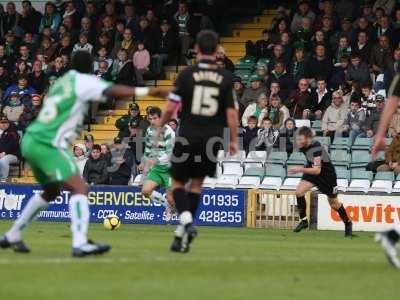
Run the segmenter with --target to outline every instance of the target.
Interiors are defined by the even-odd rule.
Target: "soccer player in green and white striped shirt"
[[[88,189],[87,185],[79,174],[79,170],[73,158],[70,146],[79,135],[82,128],[84,117],[88,110],[90,101],[103,102],[108,97],[121,98],[148,95],[162,97],[166,97],[169,91],[158,88],[136,88],[120,85],[113,85],[93,75],[89,75],[93,69],[93,60],[90,54],[84,51],[77,51],[72,58],[72,69],[54,83],[50,89],[45,102],[37,118],[27,129],[22,142],[22,155],[31,167],[35,177],[43,188],[43,193],[32,196],[19,217],[8,232],[0,240],[0,248],[12,248],[15,252],[27,253],[31,250],[22,242],[22,231],[39,212],[47,207],[49,202],[53,201],[60,193],[61,186],[71,191],[69,202],[71,220],[72,242],[72,255],[77,257],[108,252],[112,248],[108,245],[98,244],[88,241],[87,236],[89,222]]]
[[[161,134],[159,137],[159,129],[158,129],[161,119],[161,109],[157,107],[152,107],[148,113],[148,119],[151,125],[146,131],[145,140],[145,149],[140,169],[144,170],[149,169],[148,174],[144,174],[145,178],[142,188],[142,194],[147,197],[148,197],[154,202],[159,203],[166,207],[166,220],[169,221],[171,217],[172,198],[170,193],[171,179],[169,171],[170,167],[170,158],[172,153],[175,137],[175,133],[169,125],[165,125]],[[168,200],[160,193],[156,189],[161,186],[165,188],[168,196]]]

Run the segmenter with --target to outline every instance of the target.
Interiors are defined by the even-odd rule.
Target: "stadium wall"
[[[222,189],[205,189],[202,194],[200,207],[196,219],[197,225],[241,227],[272,228],[291,228],[297,215],[294,211],[295,201],[294,192],[282,191],[282,192],[258,190]],[[164,211],[164,207],[152,202],[141,194],[140,188],[129,186],[91,186],[89,201],[91,213],[90,222],[102,222],[104,217],[112,213],[118,215],[124,224],[166,224]],[[379,231],[387,229],[400,222],[400,209],[399,194],[353,194],[340,194],[339,199],[345,206],[349,216],[353,222],[355,231]],[[41,192],[39,185],[13,184],[0,185],[0,219],[14,219],[18,217],[32,194]],[[311,218],[316,220],[316,229],[321,230],[343,230],[343,224],[336,212],[330,208],[325,195],[319,194],[309,195],[309,211]],[[41,212],[38,219],[42,221],[59,221],[64,222],[69,220],[68,206],[70,195],[69,191],[63,191],[59,197],[52,203],[46,211]],[[175,216],[172,221],[173,225],[178,220]],[[262,196],[256,198],[257,193]],[[256,221],[257,216],[261,222]]]

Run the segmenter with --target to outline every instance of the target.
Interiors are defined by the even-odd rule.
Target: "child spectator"
[[[149,71],[150,61],[150,56],[149,52],[145,48],[145,46],[143,42],[139,42],[138,45],[138,50],[134,53],[133,58],[133,63],[136,71],[137,83],[138,86],[144,85],[143,76],[143,75]]]
[[[293,118],[289,118],[285,121],[284,126],[284,128],[280,130],[279,137],[279,149],[288,153],[288,157],[293,151],[293,143],[294,135],[296,130],[295,121]]]
[[[86,51],[90,53],[92,53],[93,49],[93,47],[88,41],[88,37],[86,33],[81,33],[79,37],[79,43],[76,43],[73,48],[73,53],[77,51]]]
[[[275,94],[270,96],[270,105],[268,109],[268,117],[271,121],[274,129],[279,129],[283,127],[284,125],[285,120],[290,117],[290,114],[288,109],[286,106],[282,105],[280,97]]]
[[[113,61],[112,59],[108,57],[108,53],[107,48],[102,46],[102,47],[99,48],[97,52],[97,56],[94,62],[94,71],[96,72],[99,68],[100,61],[101,62],[106,61],[108,64],[108,68],[112,65]]]
[[[350,110],[347,114],[346,118],[343,125],[343,134],[349,136],[352,145],[357,137],[363,133],[366,118],[366,114],[364,109],[360,107],[361,103],[359,98],[353,97],[350,103]]]
[[[19,124],[20,118],[24,110],[24,103],[23,105],[21,101],[18,93],[14,91],[15,92],[11,92],[9,104],[4,107],[3,112],[4,116],[8,119],[8,121],[13,123],[15,126],[19,127]]]
[[[82,177],[84,169],[86,163],[88,159],[85,156],[86,148],[83,144],[77,143],[79,144],[75,144],[73,148],[73,152],[75,159],[75,161],[80,171],[80,174]]]
[[[248,125],[247,126],[243,128],[243,149],[245,150],[246,154],[246,156],[249,152],[252,141],[255,141],[252,143],[255,143],[257,140],[258,132],[259,128],[257,126],[257,118],[254,116],[249,116],[248,119],[247,123]],[[254,144],[253,144],[253,148],[256,145]]]
[[[101,149],[100,145],[96,144],[92,148],[90,156],[87,161],[85,165],[83,173],[83,177],[87,183],[92,185],[95,184],[108,184],[108,173],[107,166],[108,168],[107,162],[101,155]]]
[[[258,131],[257,133],[257,137],[256,150],[259,151],[266,150],[268,154],[272,152],[272,149],[276,142],[279,136],[279,132],[277,130],[273,129],[271,120],[266,117],[264,118],[263,118],[261,127]]]
[[[131,60],[128,60],[128,56],[126,50],[122,49],[118,52],[117,58],[113,63],[111,71],[111,75],[114,82],[118,84],[133,85],[135,82],[136,77],[135,75],[134,68],[133,64]]]

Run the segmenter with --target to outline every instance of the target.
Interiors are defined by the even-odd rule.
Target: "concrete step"
[[[221,43],[224,47],[227,45],[232,43],[237,44],[242,44],[244,45],[247,40],[252,40],[250,41],[256,42],[259,38],[258,36],[256,39],[256,37],[248,39],[236,36],[232,36],[234,37],[225,37],[221,38]]]

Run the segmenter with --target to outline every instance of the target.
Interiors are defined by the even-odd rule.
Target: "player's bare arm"
[[[155,97],[166,98],[169,93],[171,89],[169,88],[164,88],[156,87],[158,88],[138,87],[132,87],[124,85],[118,85],[118,84],[110,87],[104,91],[104,94],[108,97],[122,98],[126,97],[141,96],[145,96],[149,95]]]
[[[229,149],[230,155],[233,155],[237,153],[238,149],[238,133],[237,133],[239,125],[238,116],[238,111],[234,108],[228,108],[226,112],[227,118],[227,123],[230,130],[230,142]]]

